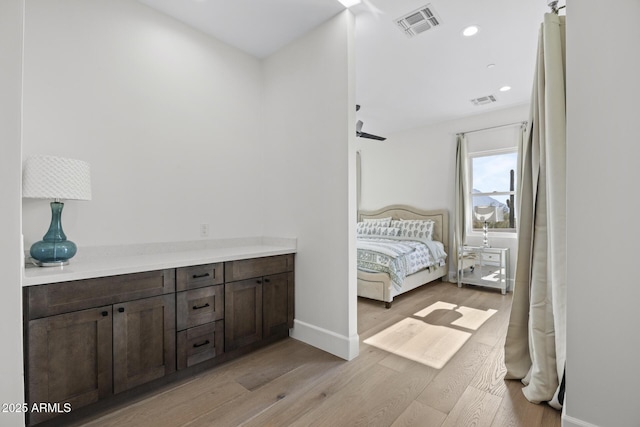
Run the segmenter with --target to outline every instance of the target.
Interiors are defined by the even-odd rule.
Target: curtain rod
[[[456,135],[463,135],[468,133],[472,133],[484,131],[499,128],[511,126],[519,125],[523,126],[528,124],[528,122],[526,121],[522,121],[520,122],[516,122],[503,125],[494,126],[485,128],[468,131],[462,132],[457,133]]]

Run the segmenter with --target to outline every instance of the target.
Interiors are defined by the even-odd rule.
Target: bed
[[[358,274],[357,278],[358,296],[384,302],[386,308],[391,308],[394,297],[441,278],[446,278],[448,274],[448,256],[442,257],[442,249],[447,256],[449,252],[449,218],[447,210],[425,210],[405,205],[393,205],[372,211],[358,211]],[[431,254],[431,265],[406,275],[386,272],[380,267],[374,267],[370,264],[371,258],[375,257],[376,245],[383,245],[385,240],[400,240],[405,246],[405,253],[412,252],[406,246],[411,246],[410,237],[392,236],[384,236],[389,230],[384,228],[384,221],[389,218],[394,222],[387,228],[395,228],[398,220],[414,220],[433,221],[430,240],[441,243],[431,244],[428,250]],[[394,263],[396,257],[403,257],[404,253],[399,253],[392,249],[395,255],[383,248],[382,253],[390,263]],[[383,224],[371,234],[363,230],[367,223]],[[435,250],[436,245],[441,249]],[[437,260],[435,256],[441,256]],[[425,239],[415,239],[420,241]],[[402,252],[402,248],[397,251]]]

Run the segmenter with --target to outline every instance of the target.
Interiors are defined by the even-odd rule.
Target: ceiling
[[[531,92],[539,26],[549,9],[546,0],[365,0],[351,9],[356,16],[356,102],[362,106],[356,117],[364,122],[363,131],[384,136],[391,133],[522,104],[528,103]],[[269,55],[343,10],[343,6],[336,0],[138,0],[261,59]],[[407,37],[396,24],[394,20],[429,4],[439,17],[440,25],[411,38]],[[473,105],[471,99],[493,95],[497,101],[488,105]],[[462,29],[473,24],[481,28],[474,37],[462,37]],[[502,86],[511,86],[511,91],[499,92]]]

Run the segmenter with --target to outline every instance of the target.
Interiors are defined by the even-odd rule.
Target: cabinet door
[[[288,329],[293,326],[290,322],[293,318],[293,273],[285,273],[263,277],[263,338],[267,338],[274,335],[288,335]]]
[[[225,284],[225,351],[230,351],[238,348],[262,340],[262,278],[257,279],[251,279]]]
[[[161,377],[176,370],[175,324],[175,294],[169,294],[114,305],[113,321],[114,371],[114,393],[118,393]]]
[[[74,410],[112,394],[112,306],[106,306],[33,320],[28,323],[28,339],[27,396],[30,404],[43,402],[63,404],[69,402]],[[55,412],[34,412],[29,415],[29,426],[56,416]]]

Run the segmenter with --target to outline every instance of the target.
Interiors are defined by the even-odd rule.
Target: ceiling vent
[[[494,95],[487,95],[489,96],[485,96],[473,99],[471,101],[475,106],[490,104],[496,102],[497,102],[497,100]]]
[[[395,20],[400,29],[409,37],[413,37],[442,24],[439,17],[431,5],[432,4],[428,4]]]

